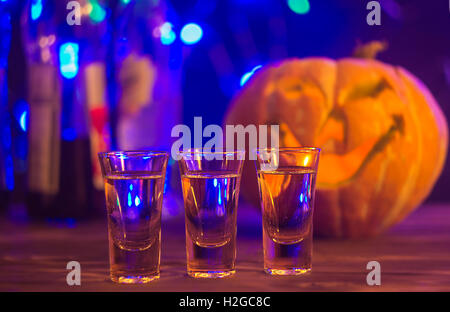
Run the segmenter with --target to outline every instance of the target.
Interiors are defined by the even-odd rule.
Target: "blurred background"
[[[337,58],[351,56],[358,43],[380,40],[388,43],[388,49],[377,56],[379,60],[408,69],[426,84],[450,120],[450,13],[448,0],[381,0],[381,25],[369,26],[366,21],[368,1],[322,0],[171,0],[83,0],[75,1],[55,0],[0,0],[0,85],[1,181],[0,210],[13,219],[43,218],[51,222],[66,222],[69,226],[77,219],[104,214],[102,181],[95,153],[100,151],[119,149],[126,150],[148,148],[170,150],[171,143],[170,130],[179,122],[193,128],[194,116],[201,116],[204,124],[222,124],[229,102],[256,70],[269,63],[289,57],[323,56]],[[449,202],[450,165],[448,161],[428,201]],[[166,184],[168,190],[178,188],[179,176],[174,163],[170,161]],[[169,216],[179,214],[178,196],[167,195],[165,214]],[[70,14],[79,9],[80,16]]]

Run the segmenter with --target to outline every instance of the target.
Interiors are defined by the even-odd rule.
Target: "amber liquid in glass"
[[[105,180],[105,189],[107,210],[110,253],[110,265],[111,279],[116,282],[123,283],[144,283],[159,278],[161,221],[161,212],[164,183],[162,176],[133,172],[107,176]]]
[[[191,172],[182,177],[182,184],[185,208],[186,237],[187,267],[188,274],[193,277],[215,278],[229,276],[235,273],[236,243],[236,220],[237,202],[239,191],[239,175],[220,172]]]
[[[264,268],[267,273],[275,275],[298,275],[311,271],[312,242],[313,193],[316,174],[312,169],[295,167],[293,168],[283,168],[273,171],[258,171],[258,178],[262,205],[263,225]]]

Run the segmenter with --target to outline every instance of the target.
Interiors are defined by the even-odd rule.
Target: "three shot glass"
[[[138,151],[134,152],[108,152],[99,154],[99,158],[105,183],[105,191],[108,225],[110,268],[110,274],[112,281],[120,283],[146,283],[159,278],[160,274],[161,226],[161,216],[165,175],[169,154],[164,152],[155,152]]]
[[[278,275],[300,275],[311,271],[312,253],[313,219],[315,184],[320,150],[316,148],[269,148],[269,149],[256,149],[257,159],[256,163],[260,198],[262,210],[263,236],[264,268],[267,274]]]
[[[169,154],[162,152],[143,152],[116,152],[100,153],[99,157],[105,182],[105,191],[108,220],[111,280],[121,283],[145,283],[159,278],[161,229],[161,213],[165,174]],[[230,276],[235,273],[236,246],[236,222],[239,191],[245,153],[241,151],[231,152],[213,152],[195,149],[178,153],[185,212],[187,264],[188,276],[203,278],[216,278]],[[263,219],[264,270],[272,275],[295,275],[311,271],[312,238],[312,222],[315,180],[320,149],[310,148],[272,149],[256,149],[257,159],[256,163]]]

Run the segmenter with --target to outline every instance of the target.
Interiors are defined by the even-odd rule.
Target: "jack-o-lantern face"
[[[336,62],[328,59],[314,58],[302,60],[289,60],[263,69],[253,77],[236,98],[227,116],[226,124],[280,124],[280,146],[316,146],[322,149],[318,170],[315,221],[315,232],[322,235],[341,237],[369,236],[380,232],[401,219],[424,200],[429,193],[440,173],[445,159],[447,147],[447,123],[435,100],[423,84],[402,68],[397,68],[372,60],[344,59]],[[252,197],[256,194],[256,180],[253,163],[244,168],[243,193]]]

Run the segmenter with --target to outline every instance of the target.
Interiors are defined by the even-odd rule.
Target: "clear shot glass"
[[[146,283],[159,278],[160,274],[160,268],[161,214],[166,167],[169,155],[164,152],[141,151],[119,152],[113,152],[99,153],[99,159],[104,177],[109,239],[110,273],[113,282],[132,284],[137,283]]]
[[[232,152],[211,152],[198,149],[179,152],[180,162],[179,160],[185,211],[186,239],[187,265],[187,272],[189,276],[197,278],[218,278],[230,276],[235,273],[236,245],[236,221],[240,183],[243,165],[244,153],[240,151]]]
[[[312,262],[313,217],[315,185],[320,149],[316,148],[267,148],[256,150],[257,159],[256,163],[261,206],[262,210],[263,232],[264,266],[265,272],[272,275],[300,275],[311,271]]]

